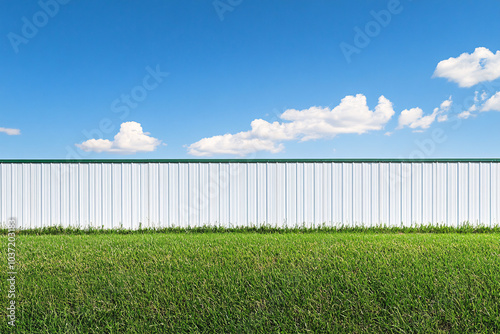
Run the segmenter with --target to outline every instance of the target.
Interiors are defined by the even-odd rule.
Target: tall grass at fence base
[[[142,224],[138,229],[128,229],[123,227],[107,229],[90,226],[84,227],[76,227],[50,226],[39,228],[16,229],[16,234],[25,235],[81,235],[104,234],[143,234],[154,233],[177,234],[222,233],[257,233],[262,234],[307,233],[382,233],[380,234],[400,233],[500,233],[500,225],[489,226],[483,225],[474,225],[467,222],[465,222],[457,227],[443,224],[427,224],[408,226],[396,226],[378,225],[374,226],[354,225],[355,226],[339,224],[334,226],[330,226],[326,224],[314,227],[308,227],[304,225],[291,227],[278,227],[266,224],[259,226],[244,226],[226,227],[214,225],[195,226],[185,227],[152,227],[142,228]],[[7,228],[1,228],[0,233],[4,234],[8,233]]]

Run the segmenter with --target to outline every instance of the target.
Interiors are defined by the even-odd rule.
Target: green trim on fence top
[[[391,158],[382,158],[338,159],[296,159],[293,158],[289,159],[83,159],[79,160],[69,159],[42,159],[38,160],[28,159],[0,159],[0,163],[312,163],[316,162],[353,163],[359,163],[363,162],[370,163],[389,163],[414,162],[421,163],[444,162],[449,162],[453,163],[458,162],[500,162],[500,158],[439,158],[417,159]]]

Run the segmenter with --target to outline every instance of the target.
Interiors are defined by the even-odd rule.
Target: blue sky
[[[342,158],[499,157],[500,92],[500,42],[500,1],[293,1],[228,0],[204,1],[100,1],[58,0],[24,1],[0,0],[1,59],[0,74],[0,159],[77,158],[271,158]]]

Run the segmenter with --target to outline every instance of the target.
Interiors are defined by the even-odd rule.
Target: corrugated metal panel
[[[218,225],[227,227],[269,224],[280,227],[334,225],[375,225],[406,226],[431,223],[457,226],[465,222],[490,226],[500,224],[500,161],[442,161],[422,162],[388,161],[373,162],[367,161],[350,162],[308,161],[266,161],[248,162],[236,161],[185,162],[74,162],[0,162],[0,220],[4,225],[10,217],[16,217],[21,228],[31,228],[55,225],[82,227],[126,228]]]

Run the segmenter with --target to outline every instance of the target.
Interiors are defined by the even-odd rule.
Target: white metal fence
[[[103,161],[84,162],[52,161],[0,161],[0,221],[4,226],[10,217],[17,218],[18,226],[25,229],[55,225],[82,227],[126,228],[157,227],[218,225],[227,227],[269,224],[280,227],[332,225],[376,225],[405,226],[430,223],[456,226],[466,222],[490,226],[500,224],[500,160],[465,161],[449,160],[408,162],[395,160],[375,161],[310,161],[306,160],[270,161],[207,160],[203,161]]]

